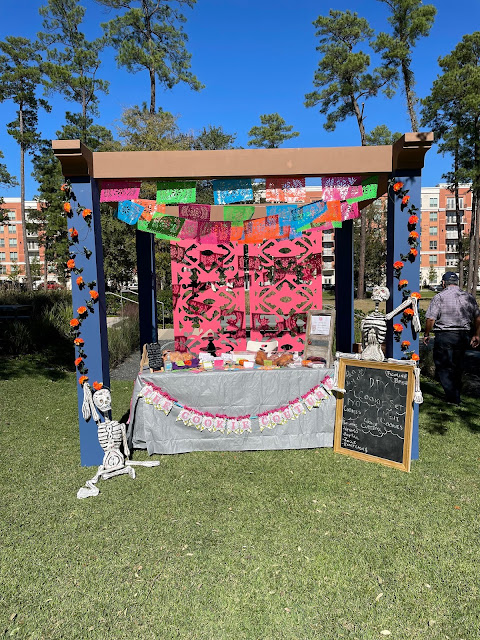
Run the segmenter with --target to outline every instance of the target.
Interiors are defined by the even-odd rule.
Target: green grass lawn
[[[135,481],[125,476],[99,483],[100,496],[79,501],[75,494],[95,470],[80,467],[74,375],[30,368],[23,374],[10,368],[10,379],[0,381],[2,531],[0,557],[0,623],[3,637],[42,639],[276,639],[373,639],[387,637],[408,640],[413,638],[471,640],[479,637],[480,587],[479,506],[480,413],[478,400],[468,398],[461,410],[444,407],[435,383],[424,383],[425,403],[421,408],[420,460],[413,463],[411,474],[333,454],[332,449],[230,453],[196,453],[161,458],[158,469],[138,469]],[[119,419],[128,408],[132,384],[113,381],[114,418]]]

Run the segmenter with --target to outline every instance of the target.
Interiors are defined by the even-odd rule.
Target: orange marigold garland
[[[94,390],[97,391],[103,388],[103,383],[100,383],[96,381],[94,381],[92,387],[93,385]]]

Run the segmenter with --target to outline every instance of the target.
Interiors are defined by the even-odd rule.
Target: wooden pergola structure
[[[55,155],[61,162],[63,175],[70,180],[79,205],[92,210],[93,233],[88,234],[87,224],[80,214],[74,213],[74,223],[80,237],[86,237],[85,247],[92,252],[89,259],[81,255],[76,258],[77,265],[82,268],[84,280],[96,280],[100,299],[96,313],[88,315],[82,326],[90,379],[102,381],[106,387],[110,384],[102,242],[100,216],[99,183],[103,180],[137,180],[152,181],[174,179],[211,179],[274,176],[302,177],[363,175],[379,175],[379,195],[386,194],[390,180],[402,181],[409,192],[411,202],[421,209],[421,172],[424,165],[424,158],[434,139],[433,132],[405,133],[393,146],[274,149],[252,149],[201,151],[159,151],[93,152],[78,140],[53,140],[52,147]],[[336,324],[336,347],[338,351],[351,352],[354,337],[353,222],[348,220],[335,230]],[[157,341],[156,291],[154,235],[137,230],[136,236],[141,344]],[[402,302],[402,294],[394,283],[393,263],[400,255],[409,251],[405,217],[398,199],[389,193],[387,233],[387,285],[392,293],[386,311],[391,311]],[[83,419],[81,410],[82,394],[79,386],[78,407],[79,411],[81,463],[86,466],[101,464],[103,452],[98,443],[96,431]],[[412,289],[420,288],[420,260],[413,263],[406,263],[402,274],[409,282]],[[387,357],[401,358],[400,347],[389,330],[387,337]],[[418,405],[415,406],[412,458],[418,458]],[[83,303],[82,293],[72,278],[73,308]],[[254,218],[265,216],[265,206],[257,205]],[[212,207],[212,219],[222,219],[220,208]],[[412,349],[418,350],[418,336],[412,335]],[[363,208],[372,201],[364,201],[358,204]],[[76,203],[71,202],[74,211]]]

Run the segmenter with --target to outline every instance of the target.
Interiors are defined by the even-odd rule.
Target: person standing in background
[[[460,396],[464,358],[465,352],[469,345],[475,348],[480,345],[480,310],[474,296],[460,289],[458,285],[459,280],[457,274],[453,272],[446,272],[442,277],[442,284],[443,290],[432,299],[426,313],[426,323],[424,337],[424,345],[428,344],[431,330],[435,332],[433,355],[437,377],[445,392],[446,401],[457,405],[461,403]]]

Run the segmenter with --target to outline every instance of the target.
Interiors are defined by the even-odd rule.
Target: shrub
[[[116,325],[108,329],[108,341],[110,364],[110,368],[116,367],[128,357],[133,352],[139,348],[139,327],[138,308],[134,305],[126,305],[124,309],[124,319]]]

